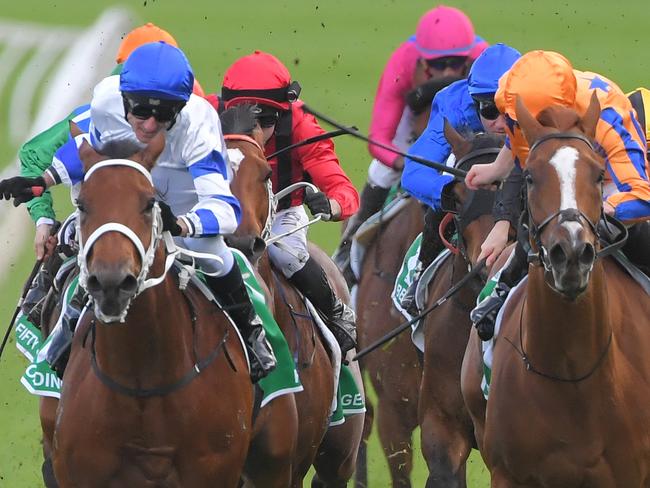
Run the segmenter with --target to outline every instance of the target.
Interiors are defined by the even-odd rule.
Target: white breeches
[[[293,274],[302,269],[309,258],[307,246],[307,227],[305,227],[271,245],[268,249],[269,256],[273,264],[281,270],[285,277],[290,278]],[[272,235],[278,235],[287,232],[308,221],[308,217],[303,206],[295,206],[287,209],[278,211],[273,221],[272,228]]]

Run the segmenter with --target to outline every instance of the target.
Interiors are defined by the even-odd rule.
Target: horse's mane
[[[413,112],[417,114],[421,113],[425,110],[430,107],[433,99],[438,92],[452,83],[463,78],[452,76],[450,77],[439,78],[429,80],[421,84],[406,94],[406,103]]]
[[[504,144],[505,140],[505,136],[501,134],[493,133],[485,133],[481,132],[477,133],[463,134],[464,137],[471,143],[472,151],[476,150],[500,147]]]
[[[112,159],[128,159],[143,149],[143,144],[137,142],[133,140],[125,139],[120,140],[110,141],[104,145],[99,153]]]
[[[537,117],[538,122],[545,127],[555,128],[563,132],[576,128],[580,129],[581,116],[573,109],[557,105],[553,105],[541,111]]]
[[[257,124],[257,120],[253,112],[253,104],[240,104],[226,110],[220,114],[222,129],[224,135],[233,134],[241,134],[251,136]]]

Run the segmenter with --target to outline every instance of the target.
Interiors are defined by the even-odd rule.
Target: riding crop
[[[288,146],[278,150],[266,157],[268,161],[269,160],[284,152],[317,142],[324,140],[333,138],[342,135],[349,134],[349,130],[339,129],[338,130],[332,131],[322,134],[317,135]],[[359,129],[353,126],[350,129],[357,130]]]
[[[439,171],[448,173],[460,178],[465,178],[467,172],[456,168],[450,167],[440,163],[428,160],[419,156],[405,153],[385,144],[375,141],[360,133],[358,129],[354,127],[347,127],[335,121],[329,117],[313,109],[305,104],[302,104],[302,110],[327,123],[332,126],[368,143],[389,151],[414,161],[420,164],[430,167]]]
[[[0,359],[2,356],[2,354],[11,332],[13,329],[14,323],[17,317],[23,303],[25,297],[31,286],[31,285],[43,262],[43,259],[38,259],[35,263],[25,284],[13,315],[10,321],[2,341],[0,345]]]
[[[460,280],[432,305],[426,309],[421,313],[412,319],[400,325],[367,347],[358,352],[352,360],[354,361],[359,359],[383,345],[420,320],[430,313],[435,309],[443,304],[481,271],[485,266],[485,258],[476,264],[467,275]]]

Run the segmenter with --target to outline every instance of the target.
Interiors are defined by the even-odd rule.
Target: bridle
[[[134,298],[146,290],[163,282],[175,259],[181,255],[185,255],[190,257],[222,261],[218,256],[205,253],[201,253],[177,247],[169,231],[163,231],[163,226],[160,207],[156,200],[152,208],[152,222],[150,243],[146,250],[139,236],[131,229],[125,225],[118,222],[110,222],[103,224],[93,231],[85,241],[81,231],[79,208],[76,212],[76,234],[78,238],[79,251],[77,256],[77,260],[80,271],[79,276],[79,284],[87,290],[88,272],[87,258],[90,251],[99,238],[110,232],[116,232],[120,233],[129,239],[137,249],[141,262],[141,268],[136,280],[136,291],[129,299],[126,306],[119,315],[114,316],[106,315],[95,306],[95,315],[103,323],[125,322],[129,307]],[[152,177],[149,171],[140,164],[133,161],[122,159],[114,159],[101,162],[94,165],[87,171],[84,177],[84,183],[98,170],[103,168],[119,166],[132,168],[141,173],[154,188]],[[156,250],[161,240],[165,241],[166,253],[164,269],[159,276],[152,278],[147,278],[154,260]]]
[[[557,217],[559,223],[569,222],[586,223],[596,238],[596,242],[600,241],[600,234],[597,223],[594,222],[578,208],[572,208],[559,210],[544,219],[539,225],[533,221],[528,199],[526,197],[526,211],[528,215],[529,232],[537,250],[530,250],[528,259],[531,264],[544,267],[546,271],[551,271],[551,265],[548,259],[548,252],[541,240],[541,236],[546,227]],[[604,257],[621,248],[627,240],[627,230],[621,222],[611,217],[606,216],[601,204],[599,220],[603,221],[606,225],[610,224],[617,228],[620,232],[619,236],[616,241],[606,246],[596,253],[596,259]],[[589,149],[595,152],[595,148],[590,140],[582,134],[570,132],[559,132],[545,135],[536,140],[530,148],[528,157],[543,143],[550,140],[578,140],[587,145]],[[524,180],[529,173],[526,169],[524,173]]]

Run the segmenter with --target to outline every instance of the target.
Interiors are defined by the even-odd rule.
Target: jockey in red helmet
[[[289,71],[275,56],[259,51],[239,59],[228,68],[224,76],[221,94],[226,108],[242,103],[256,104],[258,120],[265,137],[265,151],[267,155],[288,146],[324,132],[313,116],[305,113],[299,100],[300,87],[297,82],[292,82]],[[322,214],[325,220],[339,220],[349,217],[358,209],[358,193],[340,165],[331,140],[324,140],[285,152],[271,159],[273,191],[277,192],[294,183],[303,181],[305,172],[321,191],[310,195],[298,190],[280,201],[272,229],[274,234],[281,234],[307,221],[303,200],[313,214]],[[273,245],[268,249],[271,260],[326,318],[344,353],[355,346],[356,335],[354,313],[335,294],[324,271],[314,259],[310,258],[307,247],[307,233],[306,228],[281,239],[281,246]],[[292,253],[287,252],[285,248],[292,248]]]

